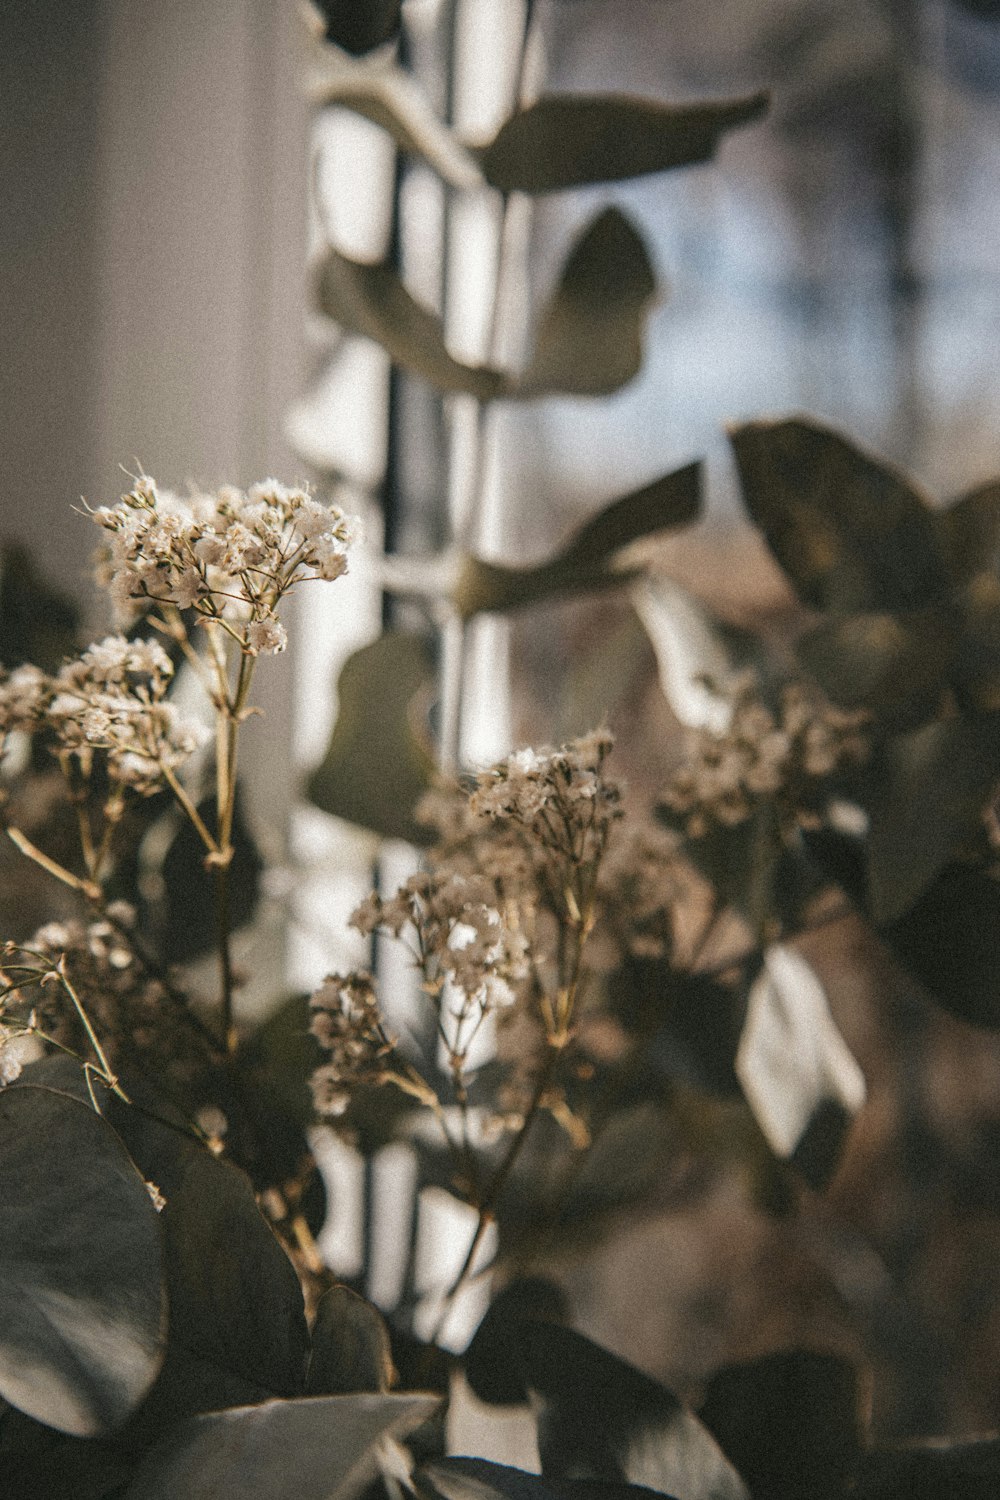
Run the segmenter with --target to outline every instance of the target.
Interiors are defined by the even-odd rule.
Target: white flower
[[[270,618],[251,622],[247,629],[247,648],[250,654],[256,655],[261,652],[275,654],[284,651],[287,645],[287,632],[278,620]]]

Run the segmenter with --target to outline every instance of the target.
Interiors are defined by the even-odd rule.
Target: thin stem
[[[12,841],[23,854],[64,884],[80,892],[91,901],[99,900],[101,896],[100,887],[92,880],[79,877],[40,850],[19,828],[9,827],[7,832]]]
[[[56,969],[61,983],[72,1002],[100,1066],[102,1080],[126,1103],[130,1102],[127,1095],[120,1086],[88,1017],[86,1010],[67,974],[64,955]]]
[[[224,706],[219,710],[216,766],[217,844],[216,857],[211,861],[214,873],[217,946],[218,950],[220,994],[220,1033],[225,1049],[230,1056],[235,1053],[238,1039],[233,1019],[235,982],[231,943],[230,870],[233,855],[232,836],[235,806],[239,727],[244,715],[253,673],[253,658],[241,653],[236,686],[232,699],[227,696]]]
[[[194,826],[209,853],[215,855],[219,853],[218,846],[190,797],[170,767],[164,764],[162,768],[164,777],[174,796]]]

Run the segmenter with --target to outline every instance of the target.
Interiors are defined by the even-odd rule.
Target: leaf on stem
[[[766,1496],[768,1500],[837,1500],[848,1492],[862,1459],[861,1395],[856,1367],[835,1355],[804,1350],[776,1352],[744,1364],[726,1366],[712,1377],[699,1414],[746,1480],[753,1496]]]
[[[77,607],[70,600],[50,587],[40,576],[29,553],[15,543],[8,542],[0,546],[0,663],[9,670],[26,663],[33,664],[48,672],[55,672],[66,656],[72,655],[76,647],[79,618]]]
[[[480,154],[487,182],[503,192],[547,193],[594,183],[632,178],[711,159],[724,132],[762,117],[768,106],[768,94],[762,91],[742,98],[696,104],[668,105],[638,97],[573,95],[544,97],[513,115]]]
[[[536,1323],[523,1326],[522,1343],[525,1377],[536,1413],[542,1470],[545,1479],[600,1480],[647,1487],[668,1495],[697,1496],[701,1500],[749,1500],[746,1487],[707,1429],[670,1390],[572,1330],[552,1324]]]
[[[913,906],[941,868],[981,832],[983,809],[991,789],[1000,777],[1000,714],[937,721],[891,740],[886,747],[870,804],[871,829],[867,843],[869,911],[877,925],[893,922]]]
[[[814,1188],[823,1187],[835,1171],[847,1129],[866,1098],[865,1078],[834,1021],[822,985],[806,959],[792,949],[775,943],[766,950],[763,967],[749,990],[747,1015],[734,1066],[743,1091],[766,1139],[777,1156],[791,1161]]]
[[[463,1369],[470,1388],[480,1401],[493,1405],[515,1405],[528,1402],[518,1329],[525,1322],[542,1320],[563,1323],[567,1321],[568,1307],[566,1295],[556,1283],[541,1277],[520,1277],[505,1285],[492,1300],[462,1359]]]
[[[46,1425],[82,1437],[117,1427],[142,1400],[155,1379],[163,1359],[165,1311],[160,1223],[146,1186],[112,1128],[87,1104],[47,1088],[24,1086],[0,1092],[0,1390],[10,1403]]]
[[[555,289],[540,317],[532,356],[525,371],[512,382],[509,394],[521,398],[560,394],[595,396],[609,395],[631,381],[642,366],[644,329],[658,286],[642,237],[618,208],[607,208],[588,224],[572,246]]]
[[[157,916],[161,935],[159,946],[162,959],[166,964],[187,963],[213,950],[217,942],[215,874],[205,866],[205,847],[191,820],[173,809],[168,815],[180,823],[162,861],[163,901]],[[233,854],[228,873],[229,926],[231,933],[252,921],[260,900],[260,879],[265,865],[246,819],[242,788],[237,785],[231,838]],[[199,803],[196,811],[211,830],[215,825],[215,797],[210,795]]]
[[[317,275],[317,300],[321,311],[350,333],[381,343],[395,363],[428,381],[439,392],[468,394],[480,401],[533,398],[550,394],[601,395],[612,393],[633,378],[642,364],[642,335],[657,285],[642,239],[620,211],[608,208],[589,224],[572,247],[555,290],[543,312],[532,358],[523,374],[514,377],[491,367],[470,365],[455,359],[447,349],[441,318],[415,300],[389,262],[362,263],[331,249],[326,252]]]
[[[1000,997],[996,977],[1000,969],[1000,885],[994,876],[972,865],[953,863],[943,868],[907,913],[879,931],[893,955],[927,990],[942,1007],[966,1023],[992,1030],[1000,1030]]]
[[[732,703],[726,692],[739,671],[759,661],[760,644],[747,633],[712,619],[703,605],[685,589],[665,576],[648,576],[633,587],[631,598],[656,654],[661,686],[676,717],[686,726],[724,734],[732,718]]]
[[[954,661],[959,640],[955,611],[942,607],[896,613],[864,613],[824,620],[798,640],[796,650],[800,661],[832,701],[848,709],[863,708],[883,719],[913,723],[922,721],[939,708],[946,677]]]
[[[701,465],[695,463],[667,475],[613,502],[584,524],[557,555],[545,563],[523,568],[507,567],[472,557],[466,560],[454,589],[453,602],[464,619],[483,611],[507,611],[555,597],[610,586],[629,576],[620,556],[629,545],[659,531],[687,525],[697,518],[700,507]]]
[[[238,1169],[216,1158],[164,1112],[164,1117],[114,1102],[111,1118],[144,1176],[156,1183],[167,1203],[162,1213],[170,1311],[167,1366],[144,1408],[137,1415],[134,1435],[150,1436],[191,1413],[234,1402],[298,1394],[302,1392],[308,1337],[299,1278],[257,1205],[249,1179]]]
[[[957,584],[966,583],[983,571],[995,572],[1000,561],[1000,480],[993,480],[975,488],[956,499],[945,509],[935,513],[939,543],[951,578]]]
[[[753,422],[730,432],[747,509],[804,603],[834,613],[897,611],[924,608],[945,596],[949,582],[934,515],[925,497],[912,482],[890,466],[868,455],[834,430],[802,417],[770,422]]]
[[[307,80],[307,93],[316,104],[338,106],[368,119],[389,133],[400,148],[423,158],[448,185],[463,191],[483,186],[483,177],[477,161],[436,114],[419,83],[395,61],[382,58],[357,61],[332,48],[324,47],[315,55]],[[364,8],[349,0],[359,16]]]
[[[432,841],[430,830],[414,819],[413,808],[432,783],[434,764],[429,744],[419,725],[420,706],[430,698],[432,669],[427,648],[419,636],[389,632],[352,654],[343,666],[337,685],[339,705],[338,716],[325,757],[308,780],[307,795],[322,810],[366,827],[383,837],[401,838],[420,846]]]
[[[437,391],[469,394],[481,401],[491,401],[505,392],[507,379],[501,372],[484,366],[470,366],[455,359],[447,350],[441,318],[414,299],[397,272],[388,262],[364,263],[349,258],[334,249],[328,249],[318,271],[317,294],[319,309],[351,334],[370,338],[382,345],[395,363],[427,380]]]
[[[400,1439],[431,1415],[438,1405],[437,1397],[422,1395],[349,1395],[270,1402],[196,1417],[151,1453],[140,1468],[125,1500],[213,1500],[222,1495],[253,1495],[256,1500],[353,1500],[378,1473],[382,1448],[388,1438]]]
[[[306,1395],[342,1395],[356,1393],[386,1393],[393,1384],[395,1374],[388,1331],[384,1319],[374,1306],[345,1286],[337,1285],[325,1292],[318,1303],[311,1339],[311,1351],[306,1378]]]

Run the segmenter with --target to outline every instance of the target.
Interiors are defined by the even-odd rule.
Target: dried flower
[[[311,1082],[316,1110],[322,1115],[335,1116],[344,1113],[352,1087],[383,1082],[389,1077],[386,1062],[394,1044],[383,1029],[371,974],[359,972],[346,975],[330,974],[310,1000],[312,1016],[310,1031],[324,1050],[330,1053],[330,1061],[313,1072]]]
[[[664,795],[664,806],[684,816],[689,837],[702,837],[713,825],[731,827],[746,821],[763,799],[777,805],[783,824],[789,827],[816,820],[815,803],[824,778],[866,758],[867,741],[862,729],[868,717],[863,713],[844,711],[818,699],[797,682],[785,685],[777,715],[765,705],[754,682],[748,680],[736,689],[731,723],[723,734],[701,728],[690,737],[686,762],[674,773]]]
[[[335,579],[347,570],[346,552],[352,537],[352,525],[338,507],[321,505],[306,489],[289,488],[270,478],[245,493],[231,487],[183,498],[161,489],[144,474],[114,508],[101,507],[92,512],[93,520],[109,534],[98,558],[98,581],[109,590],[120,618],[125,624],[153,606],[196,611],[202,623],[223,621],[236,632],[247,654],[283,651],[287,637],[275,614],[278,601],[299,582],[308,578]]]

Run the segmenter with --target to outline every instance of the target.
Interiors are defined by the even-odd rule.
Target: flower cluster
[[[714,825],[733,827],[747,820],[763,799],[776,803],[784,824],[791,826],[816,821],[815,801],[824,780],[832,774],[864,760],[868,747],[863,728],[868,717],[863,713],[845,711],[813,698],[800,683],[790,683],[784,688],[777,714],[767,707],[753,683],[747,682],[736,689],[730,726],[723,734],[700,729],[691,738],[687,760],[674,774],[663,796],[665,807],[684,816],[687,835],[701,838]]]
[[[391,1074],[386,1061],[395,1047],[382,1025],[372,978],[367,972],[346,975],[330,974],[310,1000],[311,1020],[310,1031],[331,1059],[315,1070],[310,1081],[317,1113],[326,1116],[339,1116],[346,1110],[353,1087],[387,1082]]]
[[[65,664],[53,678],[31,667],[21,667],[0,685],[0,733],[15,730],[47,730],[55,738],[57,751],[75,758],[84,773],[89,775],[95,750],[104,752],[111,780],[146,795],[158,789],[165,772],[174,770],[192,754],[201,740],[200,726],[184,721],[166,697],[174,671],[171,660],[157,641],[108,636]]]
[[[227,486],[214,493],[180,497],[160,489],[144,474],[114,508],[100,507],[92,513],[94,521],[108,533],[108,542],[99,555],[99,582],[107,589],[124,624],[152,608],[196,611],[200,622],[222,621],[236,634],[246,655],[283,651],[287,637],[275,611],[279,601],[297,582],[307,578],[335,579],[347,571],[347,547],[352,538],[351,524],[338,508],[321,504],[304,489],[293,489],[268,479],[245,492]]]
[[[627,956],[642,959],[671,958],[675,947],[677,910],[690,896],[691,872],[683,857],[680,837],[672,830],[654,826],[628,826],[610,848],[602,867],[598,888],[598,936],[611,940],[613,962]]]
[[[135,952],[129,934],[135,922],[135,911],[125,901],[110,904],[106,915],[89,921],[77,919],[47,922],[24,944],[6,943],[0,962],[0,1050],[7,1063],[33,1060],[41,1046],[52,1045],[85,1058],[92,1050],[81,1024],[81,1007],[85,1010],[108,1058],[116,1070],[135,1063],[175,1086],[185,1087],[201,1074],[206,1058],[204,1041],[180,1008],[171,1004],[163,982],[149,974]],[[71,984],[79,1005],[70,1004],[62,976]]]
[[[413,934],[413,956],[422,973],[425,992],[437,996],[449,983],[484,1011],[509,1002],[527,971],[524,936],[494,903],[494,888],[486,878],[445,868],[415,874],[388,900],[373,892],[356,910],[350,923],[365,936],[380,928],[399,938],[406,928]]]

